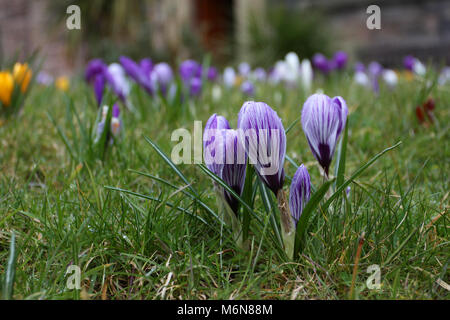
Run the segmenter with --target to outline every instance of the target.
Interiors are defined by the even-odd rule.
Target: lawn
[[[68,92],[35,84],[27,98],[21,115],[4,122],[0,127],[0,274],[6,274],[9,259],[11,238],[15,234],[15,261],[14,299],[348,299],[448,299],[450,279],[449,266],[449,185],[450,153],[449,147],[450,87],[430,84],[433,74],[426,79],[401,77],[394,91],[382,85],[379,95],[354,83],[351,75],[344,72],[315,80],[311,92],[307,93],[300,87],[290,88],[281,85],[257,84],[254,97],[248,98],[237,88],[221,89],[221,98],[214,97],[212,84],[205,84],[201,96],[170,104],[160,97],[151,97],[134,85],[131,95],[134,112],[122,109],[123,137],[121,142],[109,149],[103,160],[86,161],[76,155],[84,148],[82,137],[93,124],[98,115],[93,90],[79,78],[72,78]],[[193,132],[195,119],[205,123],[213,112],[225,116],[236,129],[238,111],[246,100],[264,101],[279,114],[287,131],[286,191],[298,165],[302,163],[308,168],[313,185],[318,189],[323,181],[318,164],[310,150],[299,120],[304,101],[317,89],[330,96],[343,96],[349,109],[346,151],[345,181],[349,180],[349,193],[341,192],[329,206],[320,205],[312,212],[300,254],[292,260],[286,259],[276,242],[277,210],[269,209],[274,197],[255,180],[253,212],[257,215],[249,223],[248,250],[241,249],[233,240],[229,227],[220,223],[212,180],[198,165],[181,164],[174,167],[159,153],[164,152],[169,158],[176,142],[170,140],[174,129],[185,128]],[[429,97],[435,99],[434,123],[420,124],[416,116],[416,107]],[[66,271],[72,264],[81,268],[81,290],[69,289]],[[366,282],[372,273],[366,271],[370,265],[379,265],[381,273],[380,289],[368,288]],[[354,173],[376,155],[393,146],[354,179],[350,179]],[[329,171],[333,177],[339,155],[337,150]],[[332,185],[327,197],[336,191]]]

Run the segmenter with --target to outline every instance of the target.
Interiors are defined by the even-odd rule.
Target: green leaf
[[[4,282],[3,291],[3,299],[6,300],[11,300],[13,295],[13,290],[15,274],[16,264],[15,240],[15,234],[16,233],[12,232],[11,237],[9,257],[8,259]]]
[[[306,205],[303,210],[299,220],[297,224],[296,233],[295,245],[294,250],[294,257],[296,257],[300,251],[304,244],[304,241],[303,241],[306,230],[308,226],[308,223],[313,212],[319,204],[326,194],[330,186],[334,181],[333,179],[327,181],[315,192]]]
[[[192,186],[184,175],[178,168],[171,160],[151,139],[146,136],[144,136],[145,140],[151,145],[160,156],[172,169],[183,181],[194,194],[198,197],[198,193],[197,192]]]
[[[254,204],[252,203],[253,191],[253,185],[254,169],[252,165],[248,162],[247,163],[246,174],[244,186],[242,194],[242,199],[247,203]],[[243,209],[243,227],[242,225],[243,233],[243,238],[244,242],[248,237],[250,224],[250,213],[248,209],[244,208]]]
[[[341,140],[339,152],[339,159],[337,167],[336,182],[335,187],[336,189],[340,187],[343,183],[344,181],[344,177],[346,162],[346,152],[347,148],[348,132],[348,120],[345,127],[343,139]]]
[[[329,198],[325,204],[324,203],[323,209],[326,210],[332,202],[332,201],[336,199],[345,188],[355,179],[371,165],[379,158],[385,154],[387,152],[399,146],[402,142],[401,141],[396,144],[395,145],[385,149],[376,155],[364,165],[357,170],[354,174],[339,187],[337,189],[333,195]]]

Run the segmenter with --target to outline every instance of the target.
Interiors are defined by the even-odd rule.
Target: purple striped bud
[[[240,129],[240,141],[245,147],[246,153],[249,157],[250,163],[255,165],[256,171],[265,184],[276,194],[282,189],[284,182],[284,164],[286,148],[286,140],[285,131],[281,120],[273,109],[263,102],[248,101],[243,104],[238,116],[238,129]]]
[[[302,127],[307,139],[312,152],[315,157],[324,170],[327,176],[334,153],[337,141],[346,123],[348,111],[346,103],[342,97],[337,97],[331,98],[324,94],[314,94],[307,99],[303,107],[301,117]]]
[[[294,176],[290,187],[289,202],[289,206],[292,217],[297,225],[303,210],[307,203],[310,199],[311,189],[311,183],[310,176],[306,167],[302,164],[297,170]]]
[[[205,163],[208,169],[220,177],[222,173],[223,165],[225,163],[224,158],[223,144],[224,138],[223,131],[226,129],[230,129],[227,119],[222,116],[218,116],[217,114],[213,114],[208,120],[205,126],[203,137],[203,151]]]
[[[238,138],[238,131],[231,129],[224,129],[224,154],[225,162],[220,176],[228,186],[234,190],[239,195],[241,195],[243,190],[245,180],[246,168],[246,162],[245,151]],[[229,192],[225,191],[225,199],[234,213],[237,213],[239,203]]]
[[[112,111],[111,126],[111,131],[114,137],[116,137],[119,135],[121,127],[121,121],[119,117],[120,115],[120,109],[118,105],[114,103]]]

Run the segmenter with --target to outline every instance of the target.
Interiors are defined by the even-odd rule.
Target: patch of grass
[[[349,294],[359,237],[365,232],[356,278],[354,297],[360,299],[448,299],[450,294],[440,283],[449,283],[449,224],[448,215],[450,154],[449,149],[450,89],[433,87],[430,94],[437,100],[435,114],[439,124],[426,128],[417,123],[414,111],[424,84],[420,81],[409,82],[403,79],[393,92],[383,87],[379,96],[353,85],[349,77],[344,75],[316,83],[330,96],[339,95],[345,98],[350,109],[345,174],[346,179],[379,152],[402,141],[400,146],[380,158],[352,182],[349,197],[340,197],[326,208],[320,206],[311,214],[301,255],[293,262],[286,262],[278,253],[261,198],[256,195],[254,212],[261,217],[261,227],[252,219],[249,230],[249,251],[243,251],[235,246],[230,229],[220,223],[211,179],[196,165],[181,165],[177,167],[187,181],[178,176],[143,137],[148,136],[168,156],[175,143],[170,138],[173,130],[182,127],[193,130],[193,120],[205,121],[215,112],[224,116],[236,127],[237,113],[246,99],[238,90],[224,91],[221,101],[213,101],[208,85],[202,98],[172,105],[150,98],[138,90],[133,90],[132,100],[137,113],[124,112],[125,138],[123,148],[110,153],[104,162],[75,162],[46,114],[51,114],[70,140],[73,136],[67,122],[65,94],[52,89],[35,87],[27,100],[23,115],[0,126],[0,274],[6,274],[12,233],[16,235],[15,244],[16,262],[13,299],[230,299],[346,299]],[[316,188],[323,182],[318,166],[309,149],[298,119],[307,95],[301,90],[258,84],[254,100],[266,102],[280,114],[286,128],[293,123],[287,135],[287,160],[285,167],[288,183],[296,170],[293,163],[306,165]],[[81,81],[75,81],[68,95],[82,122],[92,123],[97,115],[92,92]],[[82,290],[67,290],[67,268],[74,263],[82,270]],[[381,290],[366,289],[367,267],[377,263],[381,268]]]

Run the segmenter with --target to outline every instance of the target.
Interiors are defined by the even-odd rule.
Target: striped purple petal
[[[311,183],[310,176],[306,167],[302,164],[297,170],[294,176],[290,187],[289,202],[289,206],[291,214],[294,219],[296,226],[298,222],[303,210],[307,203],[310,199],[311,189]]]
[[[230,129],[227,119],[222,116],[218,116],[217,114],[213,114],[208,120],[205,126],[203,137],[203,153],[206,166],[214,173],[220,177],[222,172],[223,166],[225,162],[224,145],[224,138],[223,133],[224,129]]]
[[[332,99],[324,94],[314,94],[307,99],[303,107],[301,117],[302,127],[307,139],[312,152],[315,157],[328,175],[328,170],[333,157],[337,141],[345,125],[348,113],[348,109],[345,100],[341,97],[336,97]]]
[[[284,181],[284,164],[286,148],[286,140],[285,131],[281,120],[273,109],[263,102],[248,101],[243,104],[238,116],[238,125],[240,141],[244,146],[251,164],[254,164],[259,176],[268,187],[276,194],[283,187]]]

